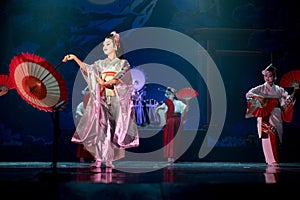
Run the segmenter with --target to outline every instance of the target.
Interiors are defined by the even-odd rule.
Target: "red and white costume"
[[[187,106],[187,105],[182,102],[182,101],[174,99],[174,100],[167,98],[165,102],[161,105],[156,108],[156,112],[160,111],[158,110],[163,110],[165,113],[165,122],[166,122],[163,128],[163,133],[164,157],[167,158],[174,158],[174,137],[178,131],[182,131],[180,130],[181,126],[181,118]],[[160,119],[163,120],[164,122],[164,119]]]
[[[293,110],[294,101],[291,95],[281,87],[274,84],[271,86],[266,82],[263,84],[255,87],[251,89],[246,93],[246,97],[248,101],[248,106],[251,106],[252,108],[248,107],[248,111],[252,111],[257,107],[263,107],[258,99],[252,97],[260,96],[266,99],[277,99],[278,101],[277,105],[265,116],[261,117],[257,117],[257,126],[259,138],[263,139],[262,140],[262,146],[265,159],[266,163],[270,165],[279,163],[279,148],[282,142],[283,128],[283,121],[289,122],[292,116]],[[246,118],[253,117],[250,112],[246,113]]]

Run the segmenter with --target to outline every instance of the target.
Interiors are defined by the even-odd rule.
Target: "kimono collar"
[[[271,86],[266,82],[264,83],[265,87],[266,87],[270,89],[275,88],[275,84],[274,82],[272,86]]]
[[[112,60],[111,61],[107,58],[105,58],[105,62],[108,63],[112,64],[118,62],[120,59],[116,57],[117,58],[115,58]]]

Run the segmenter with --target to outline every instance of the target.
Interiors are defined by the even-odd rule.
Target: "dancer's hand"
[[[112,79],[108,81],[105,83],[108,85],[115,85],[119,82],[118,81],[117,79]]]
[[[257,95],[256,97],[255,95],[255,99],[256,99],[263,105],[265,103],[265,99],[261,96]]]
[[[75,55],[71,54],[67,54],[63,59],[63,60],[61,61],[66,62],[70,60],[74,60],[76,57]]]
[[[293,86],[294,88],[294,90],[292,94],[292,98],[295,99],[297,97],[298,99],[299,93],[299,82],[297,82],[299,81],[295,82]]]
[[[299,82],[295,82],[293,86],[294,87],[294,91],[295,90],[299,89]]]
[[[110,80],[106,82],[105,82],[104,86],[109,89],[112,89],[113,90],[115,85],[116,85],[118,81],[116,79],[112,79]]]
[[[97,80],[98,84],[102,85],[105,85],[105,82],[100,76],[96,75],[96,82]]]

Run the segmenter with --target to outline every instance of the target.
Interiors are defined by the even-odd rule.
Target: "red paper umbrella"
[[[176,94],[176,97],[182,99],[189,99],[194,98],[198,96],[198,92],[192,88],[184,88],[180,89]]]
[[[279,85],[282,87],[293,87],[294,83],[296,82],[300,82],[300,70],[294,70],[290,71],[283,75],[281,79],[280,80]]]
[[[22,98],[28,103],[34,107],[47,112],[52,112],[56,109],[54,109],[57,105],[67,101],[68,95],[67,88],[63,78],[60,75],[56,68],[51,65],[47,60],[34,54],[26,53],[21,53],[21,54],[14,56],[10,63],[9,69],[11,78],[14,82],[17,91]]]
[[[278,99],[276,98],[267,98],[269,99],[265,99],[264,105],[261,107],[252,107],[252,103],[248,102],[247,115],[249,115],[249,114],[255,117],[264,117],[270,114],[275,107],[278,103]],[[250,111],[251,113],[248,112]]]
[[[1,96],[7,93],[9,89],[14,89],[15,87],[14,83],[9,75],[0,74],[0,96]]]

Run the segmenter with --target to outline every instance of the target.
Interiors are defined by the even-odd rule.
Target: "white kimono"
[[[288,108],[292,108],[293,103],[294,103],[291,97],[284,88],[274,84],[271,86],[266,83],[255,87],[251,89],[246,93],[246,97],[249,103],[250,101],[252,108],[248,108],[246,118],[253,117],[251,114],[255,107],[263,107],[260,102],[256,99],[252,98],[252,97],[257,95],[261,96],[265,99],[277,99],[278,103],[265,117],[257,117],[257,126],[259,138],[263,138],[262,142],[264,154],[265,155],[266,163],[270,164],[274,163],[279,162],[278,147],[282,143],[283,125],[283,121],[282,114],[288,112],[292,112],[292,109],[286,109]]]

